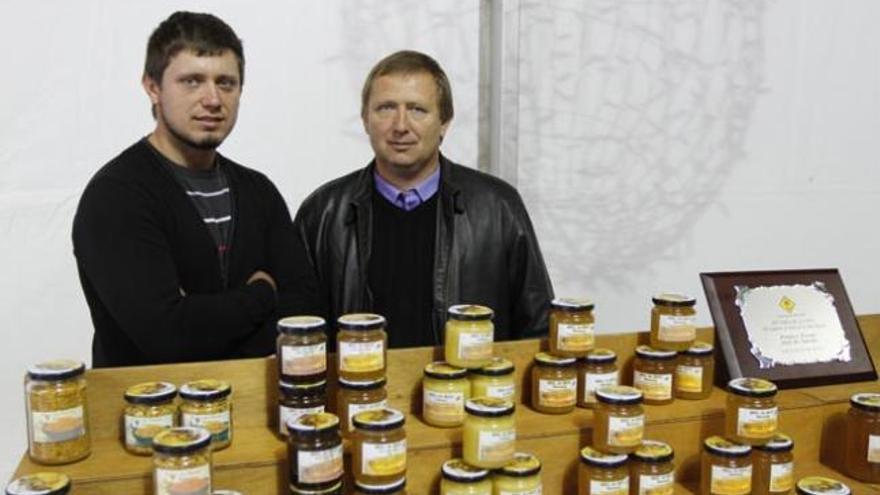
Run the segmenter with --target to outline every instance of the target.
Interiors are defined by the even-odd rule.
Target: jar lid
[[[6,488],[5,495],[61,495],[69,493],[71,488],[70,480],[68,476],[61,473],[53,472],[39,472],[26,475],[12,481]]]
[[[640,404],[643,400],[643,394],[640,390],[630,386],[618,385],[599,388],[595,392],[597,400],[607,404]]]
[[[581,311],[590,311],[594,309],[594,303],[588,299],[564,298],[556,298],[551,301],[551,307],[558,310],[574,312]]]
[[[858,393],[851,396],[850,402],[853,407],[872,412],[880,412],[880,393]]]
[[[728,390],[732,393],[743,396],[760,397],[767,397],[774,396],[777,392],[777,386],[770,381],[764,379],[758,378],[743,377],[730,380],[728,384]]]
[[[791,437],[782,433],[776,433],[768,442],[762,445],[754,445],[753,448],[756,449],[769,452],[784,452],[791,451],[794,445]]]
[[[671,461],[674,457],[674,452],[672,447],[668,444],[664,442],[651,440],[643,440],[640,446],[631,454],[633,458],[645,463],[663,463]]]
[[[382,377],[374,380],[362,381],[352,381],[340,378],[338,380],[340,387],[348,389],[359,390],[371,390],[380,388],[386,386],[386,378]]]
[[[392,494],[401,490],[405,487],[406,481],[405,477],[388,484],[377,485],[365,484],[355,480],[355,488],[362,494],[367,495],[383,495]]]
[[[478,482],[484,480],[488,477],[489,473],[487,469],[480,468],[469,465],[459,458],[454,458],[443,463],[441,470],[443,478],[460,483],[469,483]]]
[[[512,401],[505,399],[490,397],[481,397],[467,400],[465,404],[465,409],[467,413],[482,417],[499,417],[513,414],[515,410],[515,406]]]
[[[339,328],[345,330],[369,330],[380,329],[384,327],[386,323],[386,319],[381,315],[369,313],[354,313],[340,316],[337,321]]]
[[[232,490],[216,490],[212,492],[212,495],[242,495],[242,493],[238,491]]]
[[[176,427],[166,429],[160,432],[153,437],[152,444],[154,451],[161,453],[172,454],[181,454],[190,453],[208,447],[211,441],[211,434],[207,429],[199,427]]]
[[[726,457],[741,457],[748,456],[751,452],[751,448],[749,445],[736,443],[717,435],[715,436],[710,436],[704,440],[704,449],[710,453]]]
[[[81,375],[85,372],[85,364],[80,361],[65,359],[58,359],[39,363],[31,366],[26,370],[29,378],[42,381],[56,381],[70,378]]]
[[[851,495],[850,487],[841,482],[827,477],[811,476],[802,478],[796,483],[796,490],[799,495]]]
[[[497,473],[505,476],[518,477],[524,477],[533,476],[539,473],[541,469],[541,462],[536,456],[527,453],[517,452],[514,455],[512,460],[496,471]]]
[[[467,321],[486,320],[490,320],[493,318],[494,314],[493,310],[487,306],[467,304],[452,305],[448,309],[448,316],[450,319]]]
[[[472,374],[476,374],[486,376],[501,376],[510,374],[514,372],[515,368],[514,364],[508,359],[500,357],[493,357],[489,364],[480,368],[472,369],[467,370]]]
[[[584,447],[580,452],[581,461],[587,464],[600,467],[609,468],[613,468],[623,466],[629,457],[625,454],[615,454],[602,452],[591,447]]]
[[[124,394],[124,399],[128,402],[134,404],[154,404],[171,401],[177,394],[177,389],[175,385],[167,382],[146,382],[129,387]]]
[[[231,385],[224,381],[212,379],[203,379],[186,383],[180,387],[180,396],[184,399],[198,401],[208,401],[215,400],[229,396],[231,393]]]
[[[677,357],[677,352],[673,350],[663,350],[654,348],[648,345],[640,345],[636,347],[635,352],[639,358],[651,360],[671,360]]]
[[[317,382],[301,384],[288,383],[283,381],[278,381],[279,389],[284,396],[289,396],[298,397],[310,395],[324,394],[326,387],[326,380],[322,380]]]
[[[572,357],[562,357],[553,355],[547,352],[540,352],[535,354],[534,358],[536,363],[543,366],[564,367],[568,367],[573,366],[576,362],[576,358]]]
[[[610,349],[602,348],[598,348],[588,351],[587,355],[583,358],[586,362],[591,363],[613,363],[616,361],[617,357],[616,353]]]
[[[697,303],[695,298],[687,295],[675,293],[661,293],[652,297],[652,302],[657,305],[673,307],[682,307],[693,306]]]
[[[322,489],[311,489],[301,488],[290,484],[289,487],[290,494],[295,495],[331,495],[342,494],[343,481],[341,480],[331,487]]]
[[[287,422],[287,427],[289,431],[294,431],[305,434],[318,433],[334,428],[338,428],[339,423],[339,419],[335,414],[324,412],[320,413],[311,413],[302,415],[293,420]]]
[[[465,378],[467,374],[467,370],[453,366],[443,361],[438,361],[427,364],[424,369],[424,375],[436,379],[447,380],[460,379]]]
[[[370,430],[390,430],[402,427],[405,422],[405,416],[399,411],[389,408],[383,408],[379,409],[362,411],[354,415],[352,422],[355,428]]]
[[[682,354],[693,356],[704,356],[713,354],[714,349],[713,345],[705,342],[699,341],[695,341],[690,347],[682,352]]]
[[[324,329],[326,326],[326,322],[323,318],[315,316],[305,315],[303,316],[291,316],[280,319],[277,323],[277,329],[279,333],[288,334],[306,333]]]

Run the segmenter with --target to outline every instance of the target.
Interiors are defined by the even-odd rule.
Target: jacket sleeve
[[[517,192],[511,208],[513,218],[509,270],[509,283],[511,297],[512,319],[511,326],[515,338],[528,338],[545,335],[548,329],[547,315],[550,302],[553,298],[553,289],[530,218],[520,197]]]
[[[94,289],[101,304],[130,340],[152,362],[171,362],[216,359],[229,356],[235,343],[251,334],[271,313],[275,306],[275,293],[269,284],[261,281],[250,285],[212,294],[184,294],[178,279],[176,267],[169,243],[153,204],[157,200],[131,184],[105,176],[94,179],[83,193],[74,223],[73,232],[74,251],[82,274]]]

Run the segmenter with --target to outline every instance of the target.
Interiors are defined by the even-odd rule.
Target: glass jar
[[[466,400],[470,398],[470,383],[467,379],[467,370],[451,366],[444,362],[434,362],[427,364],[424,370],[423,387],[423,420],[430,425],[440,427],[451,427],[460,426],[464,420],[464,405]]]
[[[859,393],[853,395],[850,400],[850,406],[846,418],[845,457],[845,471],[847,475],[858,480],[871,483],[880,483],[880,393]]]
[[[549,335],[548,340],[550,351],[554,355],[566,357],[583,357],[594,347],[595,339],[594,325],[595,321],[593,314],[594,305],[591,301],[565,298],[559,298],[551,301],[549,317]]]
[[[514,401],[516,396],[516,387],[514,377],[515,366],[509,359],[494,356],[489,364],[481,368],[469,370],[469,378],[471,385],[471,397],[491,397]]]
[[[445,359],[449,364],[462,368],[472,369],[479,368],[490,364],[493,353],[494,327],[492,320],[494,313],[489,307],[477,305],[455,305],[448,308],[448,317],[445,327]]]
[[[283,436],[288,436],[288,423],[289,423],[306,414],[313,414],[325,412],[326,406],[326,380],[310,384],[295,384],[283,382],[279,382],[279,433]]]
[[[512,460],[515,449],[516,430],[514,419],[515,406],[513,402],[502,399],[483,397],[468,400],[465,406],[466,416],[462,432],[462,449],[464,461],[472,466],[489,469],[499,468]]]
[[[681,351],[688,349],[696,339],[696,312],[694,307],[696,303],[695,298],[686,295],[670,293],[657,294],[652,299],[654,305],[652,309],[651,316],[650,345],[655,348],[659,349]]]
[[[778,421],[778,410],[776,402],[777,386],[771,382],[763,379],[753,378],[738,378],[731,380],[728,384],[728,392],[725,419],[725,437],[736,442],[752,445],[758,445],[766,443],[776,434]]]
[[[26,413],[28,432],[29,456],[32,461],[42,464],[53,465],[75,462],[88,456],[91,451],[91,446],[86,387],[86,381],[84,377],[85,365],[81,362],[69,360],[56,360],[37,364],[28,368],[25,379]]]
[[[212,493],[212,473],[211,450],[212,434],[207,429],[198,427],[178,427],[164,430],[156,435],[153,442],[153,477],[154,495],[162,495]]]
[[[541,461],[532,454],[518,452],[513,455],[513,459],[499,469],[493,472],[493,495],[542,495],[542,482],[540,474],[541,468]]]
[[[648,440],[644,440],[642,444],[631,454],[630,471],[633,493],[642,493],[673,494],[675,482],[673,459],[674,452],[671,446],[663,442]]]
[[[656,349],[646,345],[640,345],[635,350],[635,357],[633,367],[633,386],[644,393],[644,404],[657,405],[664,405],[673,402],[673,392],[675,369],[675,362],[677,353],[673,351]]]
[[[276,343],[276,357],[279,380],[284,382],[300,384],[314,383],[326,379],[327,363],[326,343],[327,339],[325,331],[326,323],[324,319],[316,316],[295,316],[283,318],[277,322],[278,335]]]
[[[354,495],[405,495],[406,493],[405,487],[406,483],[406,478],[402,478],[393,482],[385,484],[368,484],[355,481],[355,488]]]
[[[635,388],[626,386],[604,387],[596,391],[597,403],[594,409],[593,447],[598,450],[611,453],[631,453],[642,443],[645,419],[642,405],[643,395],[641,391]]]
[[[154,436],[161,431],[175,426],[177,417],[177,407],[174,400],[177,395],[177,389],[173,384],[165,382],[146,382],[129,387],[124,394],[126,404],[123,415],[125,447],[129,452],[139,455],[152,455],[152,441]]]
[[[770,441],[763,445],[754,446],[752,452],[753,473],[752,482],[752,495],[780,495],[792,493],[794,485],[793,460],[792,450],[794,445],[790,437],[778,432]]]
[[[340,419],[342,434],[343,438],[349,439],[354,430],[352,419],[359,412],[382,409],[387,406],[387,392],[385,388],[386,382],[384,377],[377,380],[365,382],[350,382],[343,379],[339,379],[337,392],[336,411]]]
[[[814,476],[802,478],[796,483],[796,493],[799,495],[851,495],[851,490],[847,485],[837,480],[831,478]]]
[[[551,414],[563,414],[573,410],[577,401],[577,376],[576,359],[572,357],[558,357],[545,352],[540,352],[535,355],[531,383],[531,403],[533,408],[539,412]]]
[[[471,466],[466,463],[461,459],[452,459],[444,462],[441,471],[440,495],[492,495],[492,484],[490,479],[488,470]]]
[[[384,329],[386,322],[384,317],[376,314],[364,313],[357,313],[344,315],[338,318],[339,331],[337,335],[337,362],[338,378],[350,381],[373,381],[385,376],[387,361],[387,335]]]
[[[616,362],[617,355],[611,349],[595,349],[588,352],[586,357],[579,361],[578,372],[578,382],[577,407],[593,408],[596,402],[595,391],[600,388],[619,385],[619,372]]]
[[[395,482],[406,475],[407,444],[404,426],[405,418],[402,413],[393,409],[385,408],[377,410],[357,413],[353,419],[355,429],[352,448],[352,468],[354,479],[358,482],[373,485],[380,485]]]
[[[343,479],[343,449],[339,429],[340,424],[337,416],[324,412],[304,415],[289,423],[288,455],[290,485],[299,489],[324,490],[332,488]]]
[[[65,495],[71,492],[71,483],[69,477],[63,474],[54,472],[39,472],[27,475],[14,480],[6,488],[5,495]]]
[[[627,454],[614,454],[604,453],[590,447],[585,447],[580,452],[580,461],[578,471],[578,495],[629,495],[629,471],[627,467]]]
[[[201,427],[206,429],[211,433],[212,449],[216,451],[227,447],[231,444],[233,436],[232,403],[230,395],[232,391],[230,384],[224,381],[209,379],[187,382],[179,388],[182,401],[180,405],[181,417],[181,425],[185,427]]]
[[[680,353],[676,364],[674,381],[676,398],[688,400],[700,400],[709,397],[712,391],[714,379],[714,369],[715,363],[713,355],[714,348],[711,344],[697,341],[690,347]]]
[[[712,436],[704,440],[701,461],[700,491],[701,495],[750,495],[752,486],[752,463],[750,455],[751,449],[750,445],[734,443],[719,436]]]
[[[312,489],[301,489],[291,485],[289,487],[289,495],[344,495],[344,481],[340,481],[335,485],[326,489],[310,490]]]

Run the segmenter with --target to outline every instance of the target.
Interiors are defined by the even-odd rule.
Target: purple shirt
[[[438,168],[424,181],[414,188],[406,191],[400,191],[396,187],[380,176],[380,174],[374,169],[374,181],[376,190],[387,200],[397,207],[407,211],[411,211],[432,197],[438,191],[439,187],[440,168]]]

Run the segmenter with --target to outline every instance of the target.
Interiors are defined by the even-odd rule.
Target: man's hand
[[[268,282],[272,286],[273,291],[277,292],[277,285],[272,276],[262,270],[258,270],[251,275],[246,284],[249,285],[258,281],[261,280]]]

